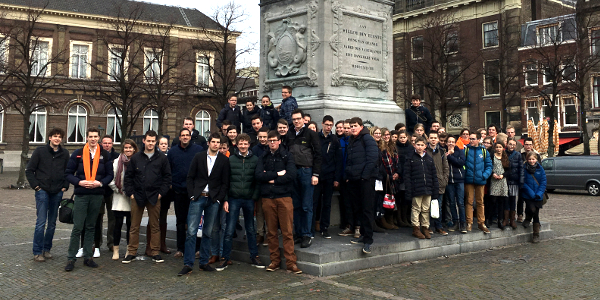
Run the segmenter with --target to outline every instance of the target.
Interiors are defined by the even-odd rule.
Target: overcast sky
[[[249,41],[259,41],[260,27],[260,15],[259,0],[235,0],[234,2],[242,7],[248,17],[242,28],[234,28],[234,29],[243,33],[241,37],[238,40],[237,45],[244,48],[247,46]],[[143,0],[146,2],[174,6],[180,6],[186,8],[194,8],[200,11],[206,15],[210,16],[216,7],[225,5],[228,1],[218,0]],[[250,55],[246,55],[242,60],[251,62],[252,66],[259,67],[259,45],[256,45],[255,51]],[[238,61],[238,66],[247,65],[242,61]]]

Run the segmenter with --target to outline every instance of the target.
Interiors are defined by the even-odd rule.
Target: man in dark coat
[[[244,109],[242,110],[243,120],[243,133],[248,133],[253,132],[252,127],[252,118],[256,115],[260,116],[262,115],[261,110],[256,104],[255,102],[255,98],[248,98],[245,103],[246,105]],[[238,133],[242,133],[242,131],[238,126]]]
[[[237,128],[241,128],[241,123],[243,119],[243,116],[240,108],[237,104],[237,96],[229,96],[228,102],[219,114],[218,118],[216,122],[217,123],[217,127],[221,129],[223,120],[229,120],[231,123],[231,125],[235,125]]]
[[[360,223],[360,237],[352,239],[350,242],[356,244],[363,243],[363,253],[367,254],[371,253],[371,246],[373,242],[374,205],[375,191],[375,181],[378,176],[378,171],[377,164],[379,151],[376,143],[372,136],[369,134],[369,130],[363,127],[362,119],[355,117],[349,121],[350,126],[351,136],[349,143],[346,147],[347,155],[346,167],[344,175],[353,204],[354,217],[356,221]]]
[[[171,172],[169,163],[166,155],[161,152],[156,150],[157,136],[156,132],[149,130],[145,135],[143,141],[145,146],[143,151],[134,154],[131,158],[124,177],[124,191],[127,197],[131,197],[131,215],[132,219],[130,231],[130,238],[128,248],[128,254],[122,262],[126,264],[132,262],[135,258],[139,244],[139,228],[145,207],[148,212],[148,225],[151,231],[151,251],[153,261],[160,263],[165,262],[159,254],[160,248],[160,237],[159,218],[161,206],[161,198],[167,195],[171,181]]]
[[[190,138],[190,143],[199,145],[200,146],[205,150],[207,149],[207,143],[205,138],[199,131],[195,129],[194,120],[190,117],[186,117],[184,120],[183,124],[183,128],[185,128],[189,129],[192,133],[191,140]],[[171,148],[172,147],[180,143],[179,138],[180,137],[176,137],[173,141]]]
[[[260,111],[260,115],[263,120],[265,128],[266,126],[270,130],[277,130],[277,122],[279,119],[279,113],[272,103],[269,96],[264,95],[261,101],[262,107]]]
[[[296,99],[292,95],[292,88],[288,86],[284,86],[282,89],[282,95],[283,99],[281,104],[278,107],[280,117],[286,120],[291,127],[292,124],[292,112],[296,110],[298,106]]]
[[[114,246],[113,241],[113,233],[115,225],[115,218],[111,208],[112,206],[113,191],[110,187],[106,186],[105,191],[103,206],[100,211],[96,225],[95,240],[96,248],[100,248],[102,241],[102,231],[103,227],[102,224],[104,215],[104,211],[106,210],[107,220],[107,245],[108,249],[112,251]],[[113,137],[109,135],[105,135],[102,139],[101,144],[104,150],[108,151],[110,154],[110,160],[113,161],[119,157],[120,153],[115,150],[113,146],[114,142]]]
[[[406,129],[410,137],[414,132],[414,126],[420,123],[424,125],[426,134],[428,134],[430,130],[431,124],[433,122],[433,118],[429,110],[425,107],[421,105],[421,100],[419,94],[414,94],[411,98],[411,107],[405,110],[406,125]]]
[[[69,186],[69,182],[65,179],[64,174],[69,158],[69,151],[61,147],[62,138],[66,135],[61,128],[54,128],[49,132],[48,139],[48,144],[38,147],[33,153],[26,169],[26,175],[31,188],[35,189],[36,208],[37,216],[33,242],[33,247],[34,261],[42,262],[53,257],[50,253],[52,246],[52,242],[55,230],[59,205],[62,199],[63,192],[67,190]]]

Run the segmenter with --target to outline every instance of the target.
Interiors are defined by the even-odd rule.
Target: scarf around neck
[[[114,178],[115,180],[115,184],[118,189],[119,192],[122,193],[122,187],[123,189],[122,182],[122,176],[123,172],[125,172],[130,160],[125,154],[121,154],[118,159],[117,168],[117,170]]]
[[[98,168],[100,156],[100,150],[98,145],[96,149],[93,161],[92,169],[90,169],[90,155],[91,155],[89,146],[90,145],[86,144],[83,149],[83,164],[85,175],[87,181],[93,181],[95,180]]]

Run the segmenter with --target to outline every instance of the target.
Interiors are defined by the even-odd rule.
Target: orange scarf
[[[95,181],[96,175],[98,168],[100,156],[100,152],[99,145],[97,145],[96,150],[93,161],[93,166],[91,170],[90,169],[90,150],[88,144],[86,144],[83,149],[83,164],[85,175],[87,181]]]

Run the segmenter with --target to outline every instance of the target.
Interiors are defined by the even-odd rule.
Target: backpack
[[[484,162],[487,155],[487,149],[483,148],[482,151]],[[468,153],[469,149],[466,145],[465,148],[465,162],[468,156]],[[463,167],[464,170],[466,170],[466,163]]]

